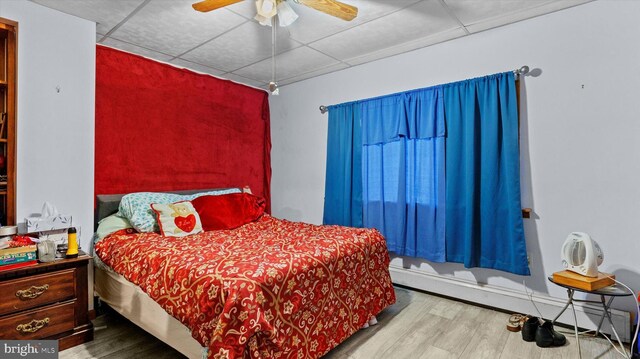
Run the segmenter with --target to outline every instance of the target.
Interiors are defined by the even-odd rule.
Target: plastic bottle
[[[66,254],[66,258],[76,258],[78,255],[78,248],[77,233],[75,227],[72,227],[68,229],[68,248]]]

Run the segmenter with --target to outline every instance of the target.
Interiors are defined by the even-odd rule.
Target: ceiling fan
[[[280,27],[288,26],[299,17],[287,3],[290,1],[301,4],[332,16],[348,21],[353,20],[357,15],[358,11],[357,7],[333,0],[256,0],[257,14],[255,18],[261,25],[271,25],[272,18],[277,15]],[[196,10],[202,12],[206,12],[214,10],[242,1],[243,0],[204,0],[191,5]]]
[[[282,27],[286,27],[296,20],[298,16],[289,5],[287,0],[255,0],[257,14],[255,18],[261,25],[272,26],[272,39],[271,43],[272,51],[271,57],[272,61],[272,76],[267,88],[272,95],[279,95],[279,89],[276,80],[276,24]],[[352,20],[357,16],[358,8],[335,0],[288,0],[298,3],[327,14],[348,21]],[[192,7],[196,10],[202,12],[207,12],[240,2],[241,0],[205,0],[192,4]]]

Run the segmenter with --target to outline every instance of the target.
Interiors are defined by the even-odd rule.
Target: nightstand
[[[589,290],[583,289],[569,285],[559,283],[554,280],[553,276],[549,276],[548,280],[557,285],[567,289],[568,296],[568,300],[565,306],[552,322],[553,324],[564,313],[569,306],[572,307],[574,319],[574,330],[578,352],[578,357],[582,359],[581,349],[579,339],[578,325],[575,311],[574,302],[581,302],[586,303],[601,304],[603,308],[603,313],[601,317],[597,328],[595,332],[595,336],[598,336],[602,327],[605,317],[608,321],[620,347],[626,352],[626,350],[616,330],[610,315],[611,304],[614,298],[619,297],[632,296],[633,294],[615,285],[602,288],[595,290]],[[576,299],[573,297],[576,291],[600,296],[600,301]],[[608,302],[605,297],[609,297]],[[633,348],[631,348],[631,353],[633,352]]]
[[[89,319],[88,306],[88,265],[91,257],[81,251],[77,258],[60,260],[12,270],[0,271],[0,339],[11,340],[44,339],[58,339],[60,351],[93,340],[93,326]]]

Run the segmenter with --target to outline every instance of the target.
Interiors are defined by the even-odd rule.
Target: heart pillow
[[[162,236],[182,237],[202,232],[203,231],[200,218],[190,201],[182,201],[169,204],[152,203],[151,207],[156,215]]]

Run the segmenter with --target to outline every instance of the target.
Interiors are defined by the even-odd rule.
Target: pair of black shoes
[[[554,330],[552,322],[546,321],[542,321],[536,317],[530,317],[523,323],[521,332],[523,340],[529,342],[536,342],[537,346],[541,347],[562,346],[566,343],[566,339],[564,335]]]

